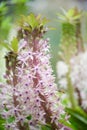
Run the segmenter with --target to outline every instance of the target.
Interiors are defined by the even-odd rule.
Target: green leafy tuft
[[[63,14],[58,13],[58,15],[57,13],[59,21],[65,23],[63,22],[67,23],[66,22],[73,24],[77,23],[78,21],[78,19],[80,19],[82,15],[82,11],[79,11],[76,7],[74,8],[69,9],[71,10],[66,11],[63,9],[62,8]]]

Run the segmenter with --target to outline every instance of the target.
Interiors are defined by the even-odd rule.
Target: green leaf
[[[76,118],[72,116],[71,115],[70,119],[69,119],[72,124],[74,128],[74,130],[87,130],[87,125],[86,125]]]
[[[86,130],[87,128],[87,116],[86,112],[85,115],[83,111],[82,113],[82,111],[77,109],[75,110],[68,108],[66,108],[66,110],[70,115],[70,119],[69,119],[71,123],[74,127],[75,130]]]
[[[69,17],[73,17],[75,14],[75,9],[73,8],[71,9],[67,12],[67,16]]]
[[[84,115],[81,113],[79,111],[67,108],[67,111],[73,116],[81,121],[85,124],[87,125],[87,118],[86,114]]]
[[[5,121],[1,116],[0,119],[0,124],[5,123]]]
[[[27,21],[30,25],[32,28],[33,29],[38,26],[39,23],[38,22],[36,19],[35,15],[34,14],[30,14],[28,17],[28,21]]]
[[[74,128],[72,124],[68,121],[63,120],[65,119],[60,119],[59,122],[65,126],[69,128],[73,128],[72,129]]]
[[[4,130],[4,125],[2,125],[6,122],[5,121],[4,119],[0,117],[0,130]]]
[[[41,130],[51,130],[51,127],[47,125],[41,125]]]
[[[67,18],[63,15],[59,13],[57,13],[58,17],[58,18],[65,19]]]
[[[14,52],[18,52],[18,42],[17,38],[14,37],[12,41],[11,40],[11,45],[12,49]]]
[[[48,21],[49,23],[49,20],[44,17],[42,20],[41,24],[44,26]]]
[[[4,127],[5,126],[0,126],[0,130],[5,130]],[[0,125],[1,125],[1,124],[0,123]]]
[[[15,121],[15,117],[14,116],[10,116],[7,121],[9,122],[7,123],[11,123]]]
[[[61,8],[62,11],[65,16],[66,16],[67,12],[64,8]]]
[[[32,116],[30,115],[26,117],[29,121],[30,120],[32,119]]]
[[[0,5],[0,13],[4,14],[4,12],[5,14],[7,10],[6,3],[5,2],[1,2]]]
[[[80,18],[81,16],[81,14],[79,14],[73,17],[74,21],[75,20]]]

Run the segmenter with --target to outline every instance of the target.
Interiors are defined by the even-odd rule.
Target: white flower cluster
[[[82,102],[81,104],[84,109],[86,109],[87,107],[87,52],[83,52],[85,53],[81,53],[76,56],[75,55],[72,59],[71,57],[70,64],[70,69],[71,67],[70,76],[73,87],[77,88],[79,91],[81,98]],[[61,61],[60,60],[57,64],[57,69],[58,81],[59,87],[63,87],[61,88],[66,89],[67,85],[67,82],[66,75],[68,71],[68,66],[65,62]]]
[[[70,64],[71,62],[71,69],[72,67],[71,74],[70,75],[73,86],[75,86],[80,92],[80,93],[82,100],[82,107],[87,108],[87,52],[83,52],[85,53],[81,53],[77,56],[75,56],[75,57],[71,59]]]

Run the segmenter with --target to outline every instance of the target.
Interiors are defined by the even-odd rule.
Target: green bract
[[[20,20],[18,23],[19,27],[23,30],[21,31],[24,31],[24,35],[30,35],[30,34],[34,36],[34,37],[39,36],[40,36],[47,31],[46,30],[44,27],[43,29],[44,25],[49,21],[45,18],[41,18],[41,15],[35,16],[32,12],[30,15],[26,17],[27,16],[22,16],[21,22]]]
[[[11,42],[11,47],[14,52],[18,52],[18,39],[14,37],[12,41]]]
[[[27,16],[22,16],[22,19],[19,23],[22,27],[29,26],[33,29],[36,27],[38,27],[42,25],[44,26],[48,21],[46,18],[41,19],[41,15],[35,16],[32,12],[30,15],[26,17]]]
[[[13,51],[15,53],[19,52],[18,51],[18,42],[17,38],[14,37],[10,44],[6,43],[5,42],[0,45],[4,47],[8,50],[11,51]]]
[[[71,9],[67,11],[66,12],[63,8],[62,11],[63,9],[63,15],[59,13],[57,14],[60,22],[64,22],[62,23],[67,22],[73,24],[78,22],[78,19],[80,19],[82,15],[82,11],[78,11],[78,9],[77,8],[73,8]]]

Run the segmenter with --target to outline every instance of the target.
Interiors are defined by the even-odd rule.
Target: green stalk
[[[66,63],[67,64],[70,66],[70,58],[74,55],[76,54],[76,29],[74,25],[69,23],[63,23],[62,26],[62,35],[61,48],[64,58],[64,60]],[[68,81],[67,90],[68,94],[71,105],[72,108],[76,108],[76,101],[74,95],[74,91],[75,93],[74,87],[71,82],[70,73],[70,69],[69,67],[69,72],[67,74],[67,83]]]
[[[74,92],[75,92],[74,87],[72,85],[70,75],[70,70],[67,74],[67,82],[68,80],[67,88],[69,99],[71,103],[71,107],[74,108],[76,108],[77,104],[76,103]]]
[[[73,8],[71,9],[70,10],[66,12],[67,11],[64,11],[64,15],[58,14],[59,16],[59,18],[62,22],[62,35],[60,48],[62,53],[61,57],[68,66],[69,64],[69,72],[67,74],[67,80],[68,82],[67,89],[69,97],[69,99],[71,103],[72,108],[75,108],[77,104],[76,105],[76,101],[74,95],[75,89],[74,91],[74,86],[72,86],[72,84],[70,76],[71,69],[70,66],[70,59],[74,56],[75,56],[81,52],[84,52],[84,48],[82,36],[81,31],[81,23],[80,21],[82,14],[83,13],[76,8]],[[80,95],[79,91],[77,91],[78,95]],[[80,105],[81,103],[79,101],[80,101],[80,98],[78,102],[79,102]]]
[[[64,56],[64,60],[67,62],[69,62],[70,58],[74,55],[75,55],[76,51],[76,29],[74,25],[69,23],[63,23],[62,26],[62,32],[61,45],[60,44],[61,50]]]

